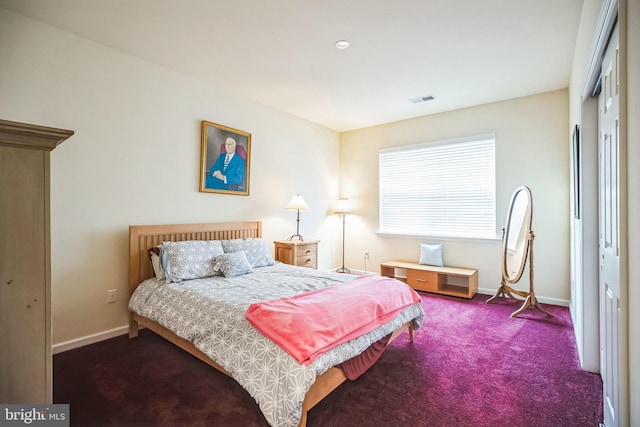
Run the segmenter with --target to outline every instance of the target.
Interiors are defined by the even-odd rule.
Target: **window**
[[[495,190],[495,135],[483,136],[429,144],[381,150],[379,154],[379,233],[386,234],[489,239],[496,239]]]

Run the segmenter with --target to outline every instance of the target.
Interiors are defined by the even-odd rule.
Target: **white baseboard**
[[[536,294],[536,299],[540,301],[541,303],[560,306],[569,307],[569,301],[567,300],[552,298],[540,296]],[[485,289],[479,288],[477,293],[485,295],[491,295],[491,296],[495,295],[497,291],[497,286],[496,289]]]
[[[349,270],[351,273],[352,274],[360,275],[371,274],[379,274],[379,272],[377,271],[368,271],[353,269],[349,269]],[[329,272],[338,272],[336,271],[342,267],[337,267],[326,271]]]
[[[95,343],[122,335],[128,334],[129,325],[126,325],[98,333],[78,338],[60,343],[54,344],[52,347],[52,354],[56,354]]]

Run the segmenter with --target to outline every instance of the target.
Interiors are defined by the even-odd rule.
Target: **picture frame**
[[[575,125],[572,138],[572,143],[573,189],[573,211],[575,219],[580,219],[581,215],[581,166],[581,154],[579,125]]]
[[[201,156],[200,179],[200,192],[219,193],[235,195],[249,195],[250,182],[251,134],[247,132],[207,121],[203,120],[201,124]]]

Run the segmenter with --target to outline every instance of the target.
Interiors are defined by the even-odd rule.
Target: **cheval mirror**
[[[499,297],[515,299],[514,294],[526,299],[521,307],[512,313],[510,317],[517,317],[528,308],[536,308],[551,318],[553,316],[538,303],[534,290],[533,241],[535,236],[531,228],[532,224],[533,210],[532,196],[529,188],[525,186],[520,186],[513,193],[507,214],[506,225],[503,229],[502,240],[502,277],[501,284],[496,294],[485,302],[489,303]],[[530,288],[528,292],[517,290],[509,285],[517,283],[521,278],[524,271],[527,258],[529,259],[529,276]]]

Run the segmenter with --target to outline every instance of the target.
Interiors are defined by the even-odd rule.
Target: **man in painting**
[[[206,188],[240,191],[244,190],[245,174],[246,168],[244,159],[236,153],[236,140],[232,137],[228,137],[225,142],[225,148],[226,152],[222,152],[214,163],[206,177]]]

